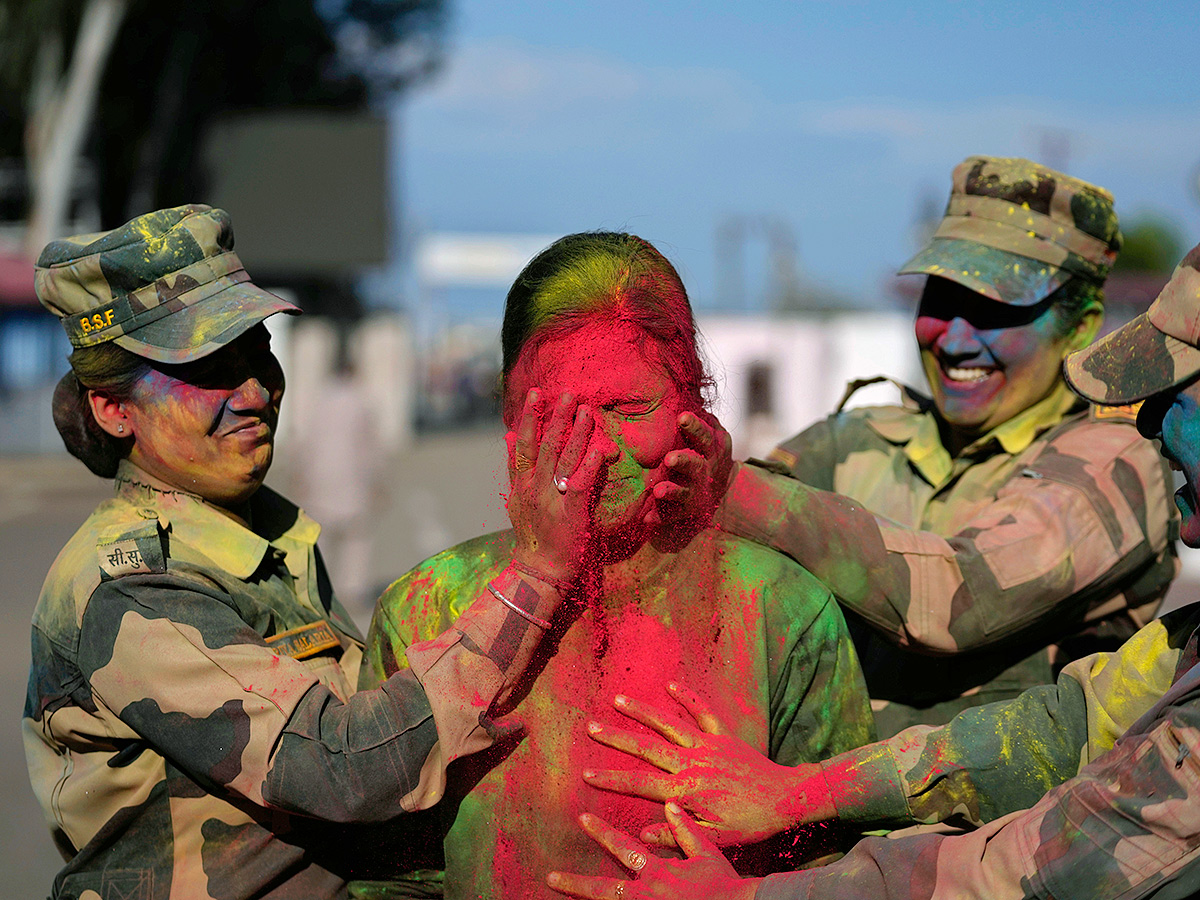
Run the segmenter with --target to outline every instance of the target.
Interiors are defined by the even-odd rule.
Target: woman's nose
[[[978,351],[980,344],[978,334],[974,327],[962,317],[956,317],[950,321],[937,342],[939,350],[948,355],[967,355]]]

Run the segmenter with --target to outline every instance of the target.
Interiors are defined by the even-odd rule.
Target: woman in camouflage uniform
[[[332,898],[346,895],[345,874],[327,823],[377,822],[432,805],[441,797],[448,763],[492,744],[489,710],[505,699],[582,564],[588,522],[585,496],[603,461],[598,450],[586,455],[592,421],[571,424],[573,405],[556,410],[543,451],[515,480],[509,508],[517,535],[512,564],[460,602],[464,615],[428,642],[409,648],[409,668],[370,691],[355,693],[363,642],[332,591],[315,545],[319,527],[296,507],[264,486],[285,381],[262,320],[297,308],[253,285],[232,250],[233,236],[226,213],[204,206],[186,206],[145,215],[114,231],[51,242],[38,260],[37,289],[40,301],[60,317],[76,351],[54,398],[54,418],[69,450],[101,476],[115,478],[115,496],[98,507],[55,560],[35,610],[24,735],[31,781],[67,865],[54,882],[54,898]],[[556,466],[578,489],[562,494],[552,485]]]
[[[1060,373],[1063,356],[1092,342],[1103,320],[1103,284],[1121,242],[1111,197],[1107,191],[1025,160],[971,157],[955,168],[947,213],[929,244],[900,271],[927,276],[914,328],[931,397],[904,388],[903,405],[841,410],[777,447],[766,461],[737,466],[716,519],[717,527],[778,547],[828,584],[846,612],[872,696],[879,733],[887,736],[915,723],[942,724],[964,708],[1014,696],[1032,685],[1050,682],[1071,659],[1116,647],[1152,618],[1176,570],[1170,474],[1151,446],[1137,435],[1131,409],[1090,405],[1068,392]]]

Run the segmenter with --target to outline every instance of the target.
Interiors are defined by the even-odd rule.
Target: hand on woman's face
[[[685,407],[671,378],[655,363],[646,360],[645,335],[633,327],[599,324],[586,327],[538,346],[534,360],[521,363],[525,368],[509,389],[535,384],[547,397],[567,393],[595,411],[604,437],[612,443],[612,460],[597,495],[593,522],[598,536],[615,536],[627,529],[639,528],[652,498],[653,485],[661,478],[664,458],[679,442],[677,419]]]
[[[1073,335],[1060,337],[1057,311],[1045,302],[1026,307],[1004,304],[985,297],[947,279],[930,276],[922,296],[915,327],[922,363],[939,414],[965,444],[994,428],[1046,397],[1060,381],[1062,357],[1072,346]]]
[[[283,371],[270,349],[270,336],[261,323],[223,348],[195,362],[178,365],[157,365],[135,385],[131,400],[123,405],[134,439],[129,460],[158,479],[228,509],[246,502],[261,485],[270,465],[284,383]]]

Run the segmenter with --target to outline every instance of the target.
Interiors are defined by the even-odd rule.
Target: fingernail
[[[669,682],[668,686],[668,690],[672,692],[678,692],[680,689],[680,685],[675,682]]]
[[[629,697],[622,695],[617,695],[614,700],[614,706],[625,707],[630,703]]]
[[[682,814],[683,811],[681,807],[673,801],[666,802],[666,810],[671,813],[677,815]]]
[[[574,417],[577,424],[583,424],[590,416],[590,411],[584,406],[579,406]]]
[[[547,882],[549,886],[555,886],[559,884],[560,878],[559,873],[555,872],[550,872],[547,876]]]
[[[582,776],[585,780],[596,777],[596,773],[594,770],[586,769],[582,771]]]
[[[591,734],[598,734],[603,730],[603,726],[600,723],[592,721],[587,723],[587,731]]]

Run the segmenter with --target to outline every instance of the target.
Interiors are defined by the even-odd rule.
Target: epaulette
[[[1093,421],[1117,421],[1132,424],[1136,423],[1137,415],[1142,405],[1142,401],[1133,404],[1116,406],[1112,405],[1092,404],[1089,408],[1088,418]]]
[[[96,550],[102,581],[132,574],[161,574],[167,571],[166,562],[167,554],[166,537],[153,510],[138,510],[139,515],[148,520],[132,527],[127,524],[98,531]]]

